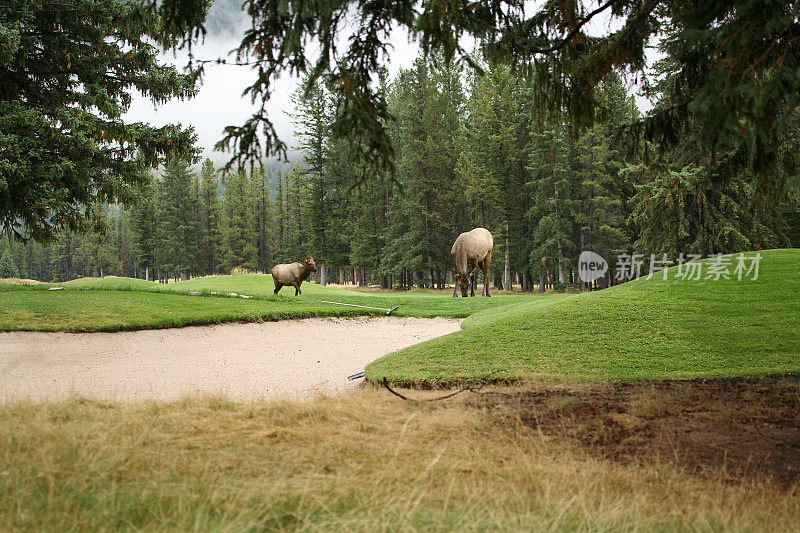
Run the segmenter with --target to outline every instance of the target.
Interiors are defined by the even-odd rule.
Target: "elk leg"
[[[471,291],[470,296],[473,297],[475,296],[475,288],[477,281],[477,263],[474,269],[473,267],[473,269],[471,275],[471,281],[470,285]]]
[[[482,264],[482,268],[484,275],[484,291],[486,297],[490,297],[489,290],[488,276],[491,257],[491,250],[484,259]]]
[[[296,291],[295,296],[300,295],[300,293],[301,295],[300,284],[296,282],[292,284],[295,287]]]
[[[276,282],[275,285],[274,294],[277,295],[281,288],[282,288],[283,284]]]

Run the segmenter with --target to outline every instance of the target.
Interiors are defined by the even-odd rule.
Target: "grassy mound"
[[[570,296],[555,300],[528,301],[514,306],[475,314],[465,321],[462,331],[426,342],[385,356],[366,367],[368,379],[406,381],[476,379],[491,375],[508,378],[564,377],[578,379],[627,379],[717,377],[800,370],[800,250],[763,251],[757,280],[676,279],[677,268],[669,269],[666,282],[661,275],[620,285],[607,290]],[[738,256],[732,256],[732,273]],[[706,276],[708,259],[701,275]]]
[[[161,285],[155,282],[133,278],[112,276],[108,276],[104,278],[94,278],[90,277],[84,278],[80,278],[66,282],[62,284],[48,284],[48,287],[55,286],[65,287],[73,289],[104,290],[157,290]]]
[[[539,295],[501,295],[490,298],[453,298],[446,292],[394,292],[366,293],[305,283],[302,287],[303,295],[295,297],[293,288],[284,288],[277,296],[273,295],[274,286],[270,275],[241,275],[204,277],[165,285],[132,278],[83,278],[60,284],[39,284],[28,286],[0,282],[0,331],[109,331],[173,327],[231,322],[251,322],[297,318],[332,316],[383,315],[383,311],[335,305],[318,301],[324,300],[389,309],[400,306],[392,315],[420,317],[466,317],[476,312],[520,302],[553,298]],[[251,298],[229,297],[230,292]],[[48,291],[53,286],[62,287],[59,291]]]

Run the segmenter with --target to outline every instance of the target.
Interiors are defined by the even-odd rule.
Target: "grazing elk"
[[[289,264],[279,264],[274,266],[271,271],[275,288],[273,294],[277,294],[284,285],[289,286],[293,286],[296,290],[295,296],[302,294],[299,286],[308,278],[311,273],[317,271],[313,258],[309,256],[308,259],[304,258],[303,263],[294,262]]]
[[[467,297],[467,287],[471,288],[471,296],[475,296],[475,279],[476,269],[480,265],[484,275],[484,288],[482,294],[489,298],[489,268],[493,246],[493,238],[491,233],[484,228],[476,228],[468,232],[461,233],[457,238],[451,250],[455,263],[454,272],[457,278],[457,285],[454,289],[453,297],[457,297],[456,290],[460,285],[462,297]]]

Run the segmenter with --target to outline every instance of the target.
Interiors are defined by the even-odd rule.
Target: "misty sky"
[[[155,107],[150,100],[136,94],[130,109],[124,117],[126,121],[151,123],[154,127],[172,123],[180,123],[185,126],[193,126],[198,136],[198,143],[203,151],[202,157],[210,157],[218,168],[230,159],[230,154],[212,150],[214,144],[221,139],[223,128],[228,125],[242,125],[255,109],[249,97],[242,97],[242,91],[254,81],[256,75],[248,67],[208,64],[198,95],[193,99],[185,101],[175,100]],[[204,43],[193,48],[195,59],[214,59],[224,56],[238,45],[247,21],[245,15],[231,10],[230,6],[235,0],[222,1],[212,8],[207,27],[209,31]],[[267,108],[279,136],[290,148],[297,145],[290,116],[295,111],[290,96],[298,87],[298,79],[283,77],[274,84],[274,91]],[[405,33],[397,31],[392,37],[393,52],[387,66],[392,77],[402,68],[411,67],[420,50],[417,44],[409,41]],[[185,66],[187,58],[185,53],[174,54],[170,52],[163,56],[163,60],[181,68]],[[607,31],[607,22],[592,20],[590,31],[599,33]],[[637,103],[642,111],[651,108],[649,102],[637,96]]]

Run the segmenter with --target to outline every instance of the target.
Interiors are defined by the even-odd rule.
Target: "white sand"
[[[390,317],[288,320],[256,324],[236,324],[112,333],[62,333],[18,332],[0,333],[0,400],[44,400],[76,395],[110,400],[131,401],[147,399],[174,400],[186,395],[221,393],[232,399],[307,398],[321,393],[334,394],[353,389],[361,380],[348,382],[347,376],[362,371],[366,364],[388,353],[459,329],[460,320]]]

